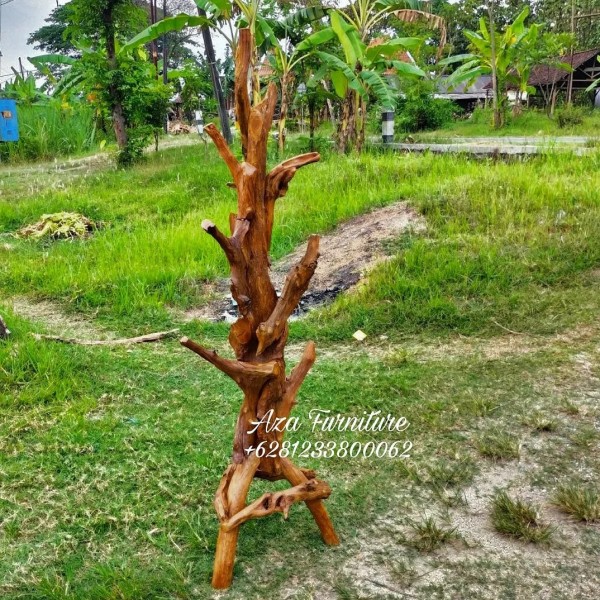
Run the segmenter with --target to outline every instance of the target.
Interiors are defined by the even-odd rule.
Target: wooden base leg
[[[231,586],[239,532],[239,526],[226,532],[223,524],[229,517],[236,514],[245,507],[248,492],[255,473],[261,460],[254,453],[247,457],[243,463],[229,466],[223,476],[215,497],[215,507],[221,523],[218,535],[212,581],[212,586],[217,589],[224,589]]]
[[[233,572],[239,531],[239,527],[226,533],[221,526],[218,535],[212,580],[212,586],[216,589],[225,589],[231,586],[233,576]]]
[[[340,542],[324,504],[321,500],[313,500],[305,502],[320,530],[323,541],[328,545],[339,545]],[[285,478],[294,486],[304,483],[308,480],[304,473],[287,458],[282,458],[281,463],[282,471]]]

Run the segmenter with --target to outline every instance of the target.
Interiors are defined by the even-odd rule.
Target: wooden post
[[[296,400],[297,392],[316,358],[315,345],[310,341],[298,365],[286,376],[284,351],[288,335],[288,319],[306,290],[316,268],[319,255],[319,236],[310,236],[304,257],[288,273],[282,292],[279,298],[270,278],[270,249],[276,201],[286,194],[290,182],[299,168],[318,161],[321,156],[313,152],[287,159],[267,173],[267,143],[277,99],[277,88],[271,83],[263,97],[251,104],[248,83],[254,54],[253,40],[249,29],[241,29],[236,55],[235,76],[235,99],[243,156],[242,162],[237,159],[216,127],[211,124],[205,128],[231,173],[238,198],[237,214],[230,215],[230,236],[223,233],[212,221],[204,220],[201,226],[221,247],[229,262],[231,273],[231,292],[238,305],[239,317],[230,330],[229,341],[235,353],[236,360],[226,359],[187,338],[182,338],[181,343],[233,379],[244,395],[235,431],[232,462],[224,473],[215,498],[215,507],[220,523],[212,583],[219,590],[231,585],[239,528],[245,521],[281,512],[286,516],[293,502],[305,502],[314,517],[326,545],[337,545],[339,541],[322,501],[332,493],[329,486],[279,455],[284,431],[252,425],[270,414],[284,424]],[[294,486],[288,490],[268,494],[246,507],[246,499],[250,485],[255,477],[271,480],[286,479]],[[265,450],[276,449],[275,456],[257,455],[256,449],[261,443]]]

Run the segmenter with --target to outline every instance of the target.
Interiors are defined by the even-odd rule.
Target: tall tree
[[[232,138],[225,100],[218,69],[211,31],[210,27],[205,25],[201,28],[204,45],[206,60],[210,71],[214,94],[217,102],[217,107],[223,135],[227,143],[231,144]],[[206,18],[207,14],[205,8],[206,3],[201,0],[197,0],[197,11],[200,16]]]

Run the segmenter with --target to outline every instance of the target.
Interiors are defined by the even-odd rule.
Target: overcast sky
[[[0,82],[4,83],[7,79],[6,75],[12,75],[11,66],[18,68],[18,58],[22,57],[25,69],[32,69],[31,64],[25,59],[29,56],[41,53],[26,44],[29,34],[45,24],[44,21],[56,5],[57,0],[0,0],[1,10],[0,50],[2,54],[0,66]],[[217,54],[224,55],[225,45],[223,40],[215,40]],[[67,0],[59,0],[60,4],[65,4]]]
[[[27,46],[27,39],[30,34],[44,24],[44,20],[56,5],[56,0],[12,0],[1,7],[1,24],[0,47],[2,54],[0,75],[11,74],[11,66],[17,67],[19,55],[23,58],[25,69],[32,67],[26,60],[27,57],[37,53]],[[2,82],[6,81],[6,77],[2,77]],[[1,4],[7,0],[0,0]]]

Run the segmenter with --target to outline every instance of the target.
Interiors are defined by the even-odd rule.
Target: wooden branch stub
[[[266,200],[274,200],[285,195],[287,191],[289,183],[296,173],[299,168],[320,161],[320,154],[316,152],[311,152],[288,159],[273,168],[267,177]]]
[[[234,246],[229,238],[219,230],[217,226],[211,221],[207,219],[203,220],[201,225],[202,229],[214,238],[222,249],[226,256],[229,263],[234,264],[237,258]]]
[[[244,390],[250,387],[262,386],[265,382],[274,377],[278,377],[281,371],[281,364],[277,361],[272,361],[264,363],[254,363],[244,362],[222,358],[213,350],[209,350],[184,336],[180,341],[181,345],[191,350],[229,376]]]
[[[301,261],[291,269],[286,278],[282,292],[273,311],[267,320],[258,326],[256,333],[259,343],[256,355],[262,354],[274,341],[279,339],[285,330],[288,318],[296,307],[307,288],[316,268],[319,255],[319,235],[310,235],[305,254]]]
[[[228,168],[234,180],[234,184],[237,185],[240,173],[240,164],[233,154],[226,141],[214,124],[210,123],[205,128],[206,133],[210,136],[221,157],[222,157]]]
[[[229,531],[239,526],[249,520],[266,516],[279,512],[283,513],[284,518],[288,518],[290,507],[297,502],[303,502],[327,499],[331,493],[331,487],[325,482],[315,479],[311,479],[306,482],[283,491],[271,493],[267,493],[237,513],[233,515],[225,522],[221,526],[224,531]]]
[[[292,370],[286,381],[285,391],[278,411],[278,416],[287,419],[296,401],[297,393],[303,382],[306,376],[312,367],[316,359],[316,348],[314,342],[310,341],[307,345],[298,364]]]

